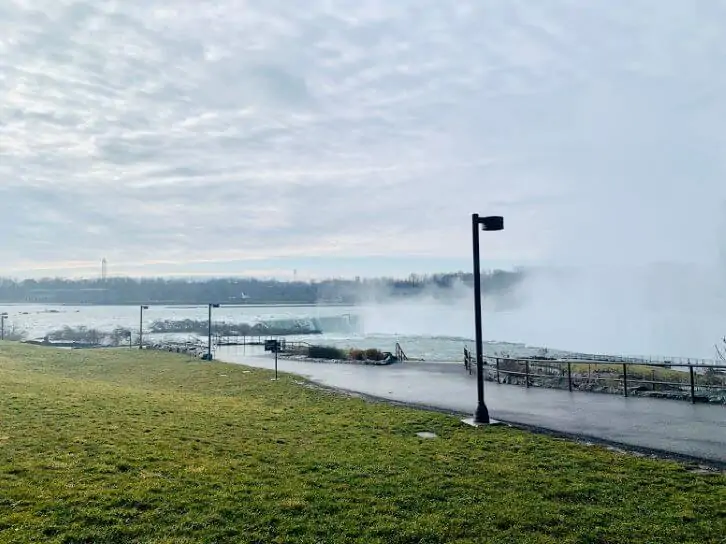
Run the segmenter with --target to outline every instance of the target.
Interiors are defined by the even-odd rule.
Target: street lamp
[[[477,214],[472,214],[473,261],[475,312],[476,354],[477,370],[477,405],[474,417],[474,424],[489,424],[490,420],[488,410],[484,401],[483,357],[481,290],[480,256],[479,239],[479,227],[485,231],[503,231],[503,216],[493,216],[481,217]]]
[[[143,337],[143,318],[144,310],[148,310],[150,306],[146,305],[141,305],[140,308],[140,315],[139,338],[139,350],[143,349],[143,345],[142,341]]]
[[[212,308],[219,308],[221,304],[214,304],[210,303],[208,306],[208,343],[207,360],[212,361]]]
[[[0,313],[0,340],[4,340],[4,333],[5,321],[8,317],[8,313],[2,312],[4,313]]]

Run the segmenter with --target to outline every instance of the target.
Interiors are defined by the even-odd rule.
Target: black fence
[[[527,358],[519,359],[504,357],[485,356],[485,380],[529,387],[540,387],[604,393],[684,400],[694,403],[701,402],[726,404],[726,365],[712,364],[676,364],[660,362],[596,360],[572,360]],[[464,366],[470,374],[476,371],[475,360],[470,351],[464,350]]]

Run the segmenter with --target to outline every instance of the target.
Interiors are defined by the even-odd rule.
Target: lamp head
[[[479,218],[479,223],[482,227],[482,231],[500,231],[504,229],[503,218],[502,216],[488,216]]]

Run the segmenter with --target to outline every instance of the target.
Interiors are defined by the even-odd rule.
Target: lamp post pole
[[[4,340],[4,336],[5,320],[8,316],[8,314],[6,313],[0,313],[0,340]]]
[[[210,303],[208,306],[208,343],[207,360],[212,361],[212,308],[218,308],[221,306],[218,304],[214,304]]]
[[[208,360],[211,361],[212,359],[212,309],[213,305],[209,303],[208,310],[208,354],[207,352]]]
[[[139,350],[143,349],[143,318],[144,310],[148,310],[150,306],[142,305],[140,307],[140,313],[139,336]]]
[[[503,230],[503,217],[497,216],[481,217],[477,214],[472,214],[472,223],[473,263],[474,282],[475,332],[477,377],[477,405],[474,415],[474,424],[489,424],[490,420],[488,409],[484,400],[483,351],[482,318],[481,289],[480,253],[479,228],[486,231],[492,231]]]

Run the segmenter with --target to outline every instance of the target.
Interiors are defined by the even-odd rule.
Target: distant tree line
[[[0,302],[15,303],[108,304],[205,304],[210,302],[226,304],[299,304],[329,303],[354,304],[364,298],[373,296],[392,297],[416,296],[425,292],[434,296],[449,296],[457,285],[472,286],[473,274],[459,272],[427,275],[412,275],[405,279],[383,278],[347,280],[335,279],[307,282],[299,282],[236,278],[211,279],[202,281],[170,278],[158,278],[140,279],[117,277],[105,279],[28,279],[24,280],[0,279]],[[482,287],[485,293],[507,291],[519,283],[525,274],[522,270],[489,272],[482,275]]]

